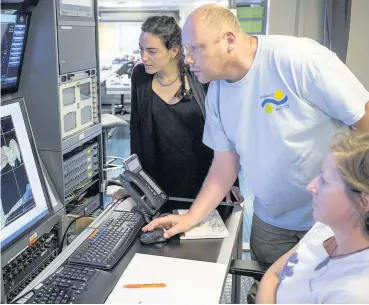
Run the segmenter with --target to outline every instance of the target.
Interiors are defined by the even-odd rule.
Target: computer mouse
[[[141,243],[146,244],[150,244],[163,242],[168,241],[163,237],[165,230],[161,228],[157,228],[152,231],[145,232],[141,235],[140,239]]]

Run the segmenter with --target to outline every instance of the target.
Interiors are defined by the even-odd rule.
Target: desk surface
[[[229,231],[230,237],[225,239],[189,240],[180,240],[177,236],[166,243],[150,245],[142,245],[137,238],[130,248],[114,268],[108,271],[116,276],[118,280],[135,254],[138,253],[193,260],[210,262],[229,265],[232,258],[234,247],[238,246],[238,235],[241,228],[242,220],[242,206],[219,206],[218,209]],[[128,198],[123,203],[114,206],[110,206],[86,229],[56,258],[54,262],[50,265],[24,290],[22,294],[31,289],[61,266],[75,250],[92,232],[98,225],[106,220],[114,210],[119,211],[130,211],[135,205],[132,199]],[[170,210],[189,207],[189,203],[177,202],[168,202],[165,209]],[[227,276],[227,272],[224,276],[224,283]],[[219,297],[222,295],[220,290]]]
[[[100,84],[106,80],[108,76],[115,73],[122,67],[124,63],[120,64],[112,64],[112,69],[108,70],[100,70]]]
[[[233,211],[233,206],[219,206],[218,209],[229,231],[230,237],[225,239],[210,239],[188,240],[180,240],[177,236],[165,243],[161,243],[150,245],[143,245],[137,240],[126,254],[119,264],[113,269],[113,273],[117,274],[121,274],[123,270],[121,268],[125,268],[125,259],[129,262],[135,253],[139,253],[152,255],[156,255],[195,260],[217,263],[224,263],[228,264],[231,256],[233,247],[236,241],[236,236],[238,232],[241,218],[242,208],[240,207],[236,207],[239,211]],[[180,208],[185,209],[190,207],[190,203],[176,202],[170,202],[166,203],[166,207],[163,212],[170,212],[173,210]],[[133,201],[130,199],[125,201],[124,205],[119,206],[116,210],[130,210],[134,205]]]

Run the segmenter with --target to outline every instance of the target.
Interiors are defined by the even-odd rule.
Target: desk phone
[[[136,154],[134,154],[126,159],[124,163],[126,170],[120,175],[119,179],[123,186],[138,205],[142,209],[146,212],[151,216],[154,216],[158,211],[168,200],[168,196],[164,192],[143,169]]]

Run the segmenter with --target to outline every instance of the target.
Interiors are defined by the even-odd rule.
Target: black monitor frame
[[[28,34],[30,26],[31,16],[31,12],[22,12],[16,11],[12,14],[8,14],[11,15],[22,15],[27,17],[26,29],[25,32],[22,49],[21,53],[20,64],[18,68],[17,81],[15,85],[9,88],[3,88],[3,86],[1,86],[1,95],[4,95],[18,92],[20,80],[24,57]]]
[[[47,189],[43,174],[41,167],[40,157],[37,150],[33,133],[31,127],[29,118],[25,104],[24,98],[17,98],[7,101],[1,102],[1,106],[4,106],[15,103],[19,103],[28,137],[35,162],[37,173],[40,179],[41,186],[46,200],[46,204],[48,209],[48,213],[41,218],[35,223],[3,247],[0,249],[3,253],[10,248],[15,244],[37,228],[43,223],[49,219],[53,216],[53,210],[50,197]]]

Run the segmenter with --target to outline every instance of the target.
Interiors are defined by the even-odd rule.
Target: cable
[[[138,210],[143,216],[145,220],[145,221],[147,224],[151,222],[151,218],[149,213],[143,208],[140,206],[138,206]]]
[[[62,251],[65,239],[67,235],[68,231],[73,224],[79,219],[89,217],[89,218],[92,216],[88,216],[84,215],[85,216],[80,216],[72,220],[67,227],[64,233],[61,243],[59,247],[58,253],[59,255]]]

